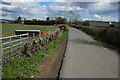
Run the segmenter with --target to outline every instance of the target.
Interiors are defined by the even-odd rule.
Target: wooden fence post
[[[33,32],[33,38],[35,38],[35,34]]]
[[[3,52],[3,49],[2,40],[0,40],[0,54],[4,53]]]
[[[10,51],[12,54],[12,42],[11,44],[12,38],[10,36]]]
[[[28,32],[27,35],[27,40],[30,41],[29,34]]]
[[[50,30],[48,34],[49,36],[50,34]]]
[[[20,36],[20,48],[21,46],[21,34]]]
[[[22,51],[21,47],[22,49],[22,43],[21,45],[22,40],[21,39],[21,34],[20,37],[20,52]],[[17,53],[18,57],[21,57],[18,55]],[[21,55],[21,54],[20,53],[20,55]]]

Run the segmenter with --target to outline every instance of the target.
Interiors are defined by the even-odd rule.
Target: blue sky
[[[55,2],[39,2],[41,6],[42,5],[48,5]]]
[[[2,5],[2,8],[0,12],[3,15],[0,15],[0,18],[3,19],[13,19],[11,20],[17,19],[18,16],[21,16],[23,20],[24,18],[29,19],[46,19],[47,16],[52,17],[56,17],[60,16],[65,17],[72,15],[68,13],[70,13],[71,10],[74,14],[75,14],[79,16],[80,19],[85,20],[94,20],[111,21],[118,21],[118,3],[116,2],[108,2],[110,1],[106,2],[68,2],[70,1],[64,2],[59,2],[55,1],[49,2],[38,2],[40,1],[35,2],[31,1],[27,2],[28,1],[19,2],[21,1],[16,2],[3,0],[4,1],[0,2],[0,5]]]

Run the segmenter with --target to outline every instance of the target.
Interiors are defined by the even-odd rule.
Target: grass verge
[[[54,49],[56,48],[62,43],[66,40],[68,33],[66,30],[60,37],[50,43],[42,49],[38,51],[38,52],[34,54],[30,57],[24,58],[18,58],[11,60],[8,62],[4,63],[2,68],[3,74],[3,79],[10,78],[14,79],[19,78],[17,79],[26,78],[31,78],[31,76],[34,76],[41,71],[40,68],[40,64],[41,66],[44,62],[44,61],[49,54],[53,53]]]

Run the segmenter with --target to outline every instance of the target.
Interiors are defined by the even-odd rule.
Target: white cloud
[[[46,16],[54,17],[59,16],[68,16],[69,11],[75,11],[81,13],[79,14],[84,14],[84,15],[87,20],[87,16],[88,18],[90,17],[85,15],[88,14],[86,15],[91,15],[95,14],[94,17],[94,19],[105,20],[111,19],[112,20],[117,20],[115,19],[111,17],[111,18],[109,17],[107,18],[97,14],[97,12],[102,13],[106,12],[111,13],[108,11],[110,11],[114,12],[111,10],[117,9],[109,2],[105,3],[101,2],[97,3],[91,3],[93,4],[89,5],[87,3],[87,6],[89,7],[81,7],[81,5],[76,5],[74,4],[73,6],[72,2],[64,2],[60,3],[60,2],[51,3],[48,5],[42,5],[38,2],[32,2],[32,0],[29,1],[31,2],[11,2],[11,5],[2,4],[3,6],[2,8],[6,10],[0,12],[0,13],[5,14],[7,15],[3,16],[5,19],[5,17],[8,18],[12,18],[16,19],[19,15],[20,16],[23,18],[31,19],[35,18],[40,19],[46,19]],[[82,4],[83,6],[86,5],[86,4]],[[11,0],[6,0],[9,1]],[[26,1],[28,0],[23,0]],[[7,11],[8,10],[10,11]]]
[[[0,4],[0,7],[1,5],[3,9],[11,10],[16,8],[16,6],[12,5],[10,5]]]
[[[7,15],[5,16],[0,16],[0,19],[3,19],[14,20],[11,16],[12,15]]]
[[[109,16],[110,17],[103,17],[103,20],[106,21],[114,21],[118,22],[118,18],[114,18]]]
[[[102,15],[94,14],[93,17],[95,20],[99,20],[106,21],[117,21],[118,23],[118,18],[114,18],[109,16],[107,17],[106,17]]]
[[[70,10],[74,11],[78,11],[82,10],[82,8],[74,6],[70,7],[64,6],[51,6],[52,11],[53,10],[64,11],[70,11]]]
[[[101,20],[102,18],[103,17],[97,14],[94,14],[93,18],[98,19],[96,20]]]
[[[10,2],[52,2],[56,0],[3,0],[1,1]]]
[[[10,15],[13,14],[8,12],[2,11],[0,11],[0,15]]]
[[[50,4],[49,6],[52,10],[61,11],[82,11],[84,9],[79,6],[72,5],[71,7],[71,2],[64,2],[60,3],[58,2],[56,3]]]
[[[118,2],[120,0],[54,0],[57,2]]]
[[[120,0],[2,0],[0,1],[11,2],[118,2]]]
[[[3,14],[8,13],[12,15],[10,17],[7,15],[3,16],[3,18],[7,17],[5,18],[10,18],[11,19],[11,17],[15,19],[19,16],[21,16],[23,18],[32,19],[33,18],[44,19],[44,17],[47,13],[46,8],[48,8],[44,5],[41,5],[37,2],[11,2],[11,5],[1,4],[2,5],[2,9],[5,10],[0,12]],[[9,9],[10,12],[8,12]]]
[[[114,13],[112,11],[116,12],[114,11],[118,10],[117,2],[116,5],[111,4],[111,2],[97,2],[99,3],[95,3],[88,6],[88,9],[90,13],[105,13],[109,14],[110,12]]]
[[[34,2],[34,0],[3,0],[1,1],[8,2]]]

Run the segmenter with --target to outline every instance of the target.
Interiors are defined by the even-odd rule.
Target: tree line
[[[65,18],[60,17],[56,17],[55,20],[50,19],[50,17],[47,17],[46,20],[39,20],[35,19],[31,20],[25,20],[27,19],[22,20],[20,16],[14,21],[11,22],[14,23],[21,23],[33,25],[48,25],[61,24],[66,24],[67,23],[67,19]]]

